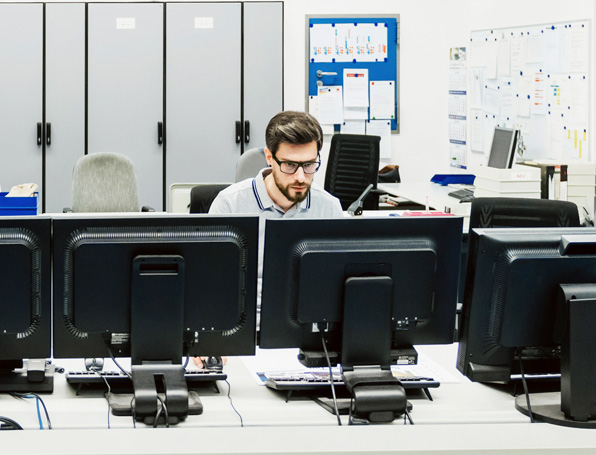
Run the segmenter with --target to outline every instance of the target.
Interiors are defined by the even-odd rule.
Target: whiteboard
[[[495,125],[520,129],[525,149],[523,159],[537,159],[546,158],[564,161],[592,161],[589,149],[590,133],[589,91],[590,81],[590,20],[580,20],[571,22],[471,31],[468,68],[469,76],[469,142],[471,152],[488,154]]]

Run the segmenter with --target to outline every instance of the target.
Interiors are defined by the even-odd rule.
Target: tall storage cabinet
[[[271,116],[283,109],[282,86],[283,6],[282,2],[132,3],[60,3],[0,4],[0,160],[0,184],[4,192],[17,183],[35,182],[40,185],[41,200],[40,211],[58,212],[71,204],[71,176],[75,161],[86,153],[115,152],[130,156],[137,170],[140,203],[164,211],[170,184],[178,182],[231,182],[234,178],[236,161],[245,149],[264,145],[264,129]]]
[[[31,182],[38,184],[42,197],[43,157],[43,101],[42,97],[43,79],[43,4],[0,4],[0,184],[3,191],[9,191],[13,185]]]
[[[241,19],[242,5],[238,3],[169,3],[167,7],[166,88],[167,156],[166,165],[167,187],[176,182],[232,182],[234,178],[234,165],[241,152],[241,143],[236,143],[235,126],[241,119],[241,89],[242,73],[241,68],[242,40]]]
[[[139,197],[142,205],[149,205],[158,210],[162,208],[163,188],[163,145],[158,133],[163,120],[163,3],[100,3],[88,5],[88,46],[87,50],[88,96],[87,106],[88,114],[88,153],[103,152],[113,152],[127,155],[135,165],[139,187]]]
[[[44,130],[45,168],[44,182],[45,192],[45,211],[53,213],[61,212],[63,208],[71,205],[72,169],[77,159],[84,155],[85,151],[85,5],[81,3],[50,3],[46,5],[45,18],[45,126]]]

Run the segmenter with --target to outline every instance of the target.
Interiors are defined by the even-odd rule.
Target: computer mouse
[[[203,368],[213,370],[221,370],[223,369],[223,365],[222,358],[218,356],[209,356],[202,358],[203,364]]]

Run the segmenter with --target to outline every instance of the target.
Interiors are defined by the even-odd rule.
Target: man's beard
[[[276,185],[280,191],[286,198],[289,202],[299,203],[306,199],[309,193],[311,184],[305,183],[302,185],[306,188],[299,193],[294,192],[294,195],[291,194],[291,188],[294,184],[289,184],[284,186],[278,181],[275,174],[273,174],[274,181]]]

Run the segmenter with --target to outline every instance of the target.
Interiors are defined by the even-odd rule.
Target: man
[[[315,117],[303,112],[283,111],[273,117],[266,128],[266,140],[265,157],[269,167],[261,170],[255,178],[242,181],[223,190],[213,202],[209,214],[233,213],[258,214],[261,219],[261,228],[266,218],[317,217],[342,217],[340,201],[313,183],[314,175],[320,167],[320,152],[323,140],[322,130]],[[261,240],[265,233],[261,230]]]

